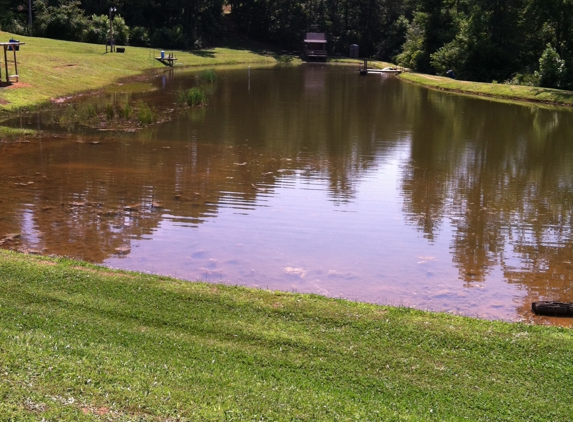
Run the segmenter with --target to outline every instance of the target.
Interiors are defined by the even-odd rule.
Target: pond
[[[0,144],[0,243],[6,248],[36,253],[64,255],[112,267],[162,274],[187,279],[316,294],[365,302],[405,306],[486,318],[572,325],[571,320],[534,318],[530,309],[534,300],[573,301],[573,240],[571,232],[573,212],[573,115],[571,111],[510,104],[431,91],[384,75],[359,76],[356,69],[337,66],[307,65],[277,67],[218,69],[216,82],[204,84],[208,106],[184,109],[176,105],[177,92],[200,84],[199,71],[171,71],[136,86],[148,88],[140,93],[128,84],[117,85],[94,97],[80,98],[53,110],[14,118],[8,125],[42,130],[43,135],[26,142]],[[92,104],[101,110],[111,103],[135,104],[138,100],[153,106],[165,122],[134,130],[115,131],[105,122],[98,128],[63,123],[65,112]]]

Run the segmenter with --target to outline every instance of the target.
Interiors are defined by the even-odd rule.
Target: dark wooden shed
[[[304,54],[307,59],[313,58],[318,59],[322,59],[326,60],[327,54],[326,46],[327,42],[325,33],[306,33],[304,41]]]

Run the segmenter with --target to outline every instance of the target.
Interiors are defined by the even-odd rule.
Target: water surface
[[[45,130],[45,136],[26,143],[0,144],[0,236],[2,247],[39,253],[66,255],[113,267],[171,275],[179,278],[314,293],[376,303],[402,305],[494,319],[520,320],[571,325],[569,321],[534,318],[529,310],[533,300],[573,300],[573,242],[571,234],[573,195],[573,114],[569,111],[508,104],[435,92],[406,83],[392,76],[359,76],[355,69],[317,65],[289,67],[217,70],[218,82],[207,86],[208,107],[180,111],[175,104],[176,91],[198,85],[197,72],[167,73],[150,81],[155,90],[134,95],[126,85],[78,102],[134,102],[141,99],[154,105],[172,120],[132,132],[103,131],[82,127],[63,127],[54,123],[61,110],[21,117],[8,124]]]

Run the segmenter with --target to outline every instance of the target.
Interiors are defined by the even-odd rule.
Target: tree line
[[[117,10],[112,16],[117,43],[165,48],[200,48],[225,36],[224,19],[231,20],[233,29],[252,38],[272,43],[285,50],[300,51],[304,32],[326,32],[330,54],[348,54],[350,44],[359,44],[361,56],[391,61],[421,72],[443,74],[451,68],[460,79],[573,89],[573,0],[41,0],[0,0],[0,25],[3,30],[46,37],[91,42],[104,42],[109,36],[109,7]],[[223,18],[223,6],[230,6],[231,14]],[[29,4],[32,8],[33,25],[29,26]]]

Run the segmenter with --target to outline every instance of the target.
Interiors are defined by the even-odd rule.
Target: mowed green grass
[[[400,75],[400,79],[435,89],[469,95],[496,98],[507,101],[532,102],[564,106],[573,106],[573,92],[563,90],[547,88],[512,85],[493,83],[484,83],[468,81],[456,80],[446,77],[407,72]]]
[[[0,111],[13,111],[20,108],[34,106],[58,98],[105,87],[123,78],[138,75],[151,69],[164,70],[165,66],[155,60],[160,54],[160,50],[147,48],[127,47],[125,53],[107,53],[104,45],[80,43],[15,35],[0,31],[0,39],[6,42],[13,37],[25,43],[17,54],[19,82],[9,87],[0,88]],[[224,64],[263,63],[276,63],[275,59],[268,55],[260,54],[247,48],[216,48],[191,52],[169,51],[165,53],[174,53],[177,59],[176,66],[210,66]],[[10,75],[14,72],[12,51],[8,53]],[[5,81],[4,59],[2,56],[2,80]]]
[[[0,420],[67,421],[99,420],[126,421],[459,421],[570,421],[573,414],[573,331],[569,329],[487,321],[442,314],[348,302],[321,297],[179,281],[163,277],[115,271],[67,259],[39,257],[0,251]]]

